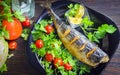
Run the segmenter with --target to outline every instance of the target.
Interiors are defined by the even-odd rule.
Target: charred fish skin
[[[97,45],[96,47],[96,44],[91,42],[81,33],[74,29],[73,29],[69,26],[64,23],[63,22],[61,26],[59,26],[59,28],[57,30],[58,35],[60,39],[64,45],[73,56],[74,56],[82,62],[87,64],[88,65],[95,67],[100,63],[108,62],[109,58],[107,54],[101,50]],[[68,34],[66,35],[67,34],[63,34],[68,32],[68,30],[70,30]],[[75,40],[75,38],[76,38],[78,39]],[[65,35],[67,36],[64,36]],[[74,40],[74,43],[73,41]]]
[[[66,25],[66,23],[61,20],[53,11],[50,6],[49,1],[50,0],[46,0],[48,1],[47,4],[47,8],[49,12],[52,17],[54,24],[55,27],[58,35],[63,44],[68,50],[71,54],[82,62],[90,66],[95,67],[101,63],[104,63],[109,61],[109,58],[107,54],[97,46],[96,45],[95,43],[91,42],[81,33],[74,29],[69,26],[71,25]]]

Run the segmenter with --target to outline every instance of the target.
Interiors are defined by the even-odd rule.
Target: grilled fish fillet
[[[69,25],[68,25],[59,18],[60,17],[56,15],[53,11],[50,6],[49,0],[47,0],[46,8],[47,8],[53,19],[54,25],[56,29],[58,35],[60,39],[64,45],[72,55],[78,59],[82,62],[90,66],[95,67],[99,65],[100,63],[104,63],[109,61],[109,58],[107,54],[102,50],[94,43],[89,41],[88,38],[87,38],[81,33],[74,29]]]

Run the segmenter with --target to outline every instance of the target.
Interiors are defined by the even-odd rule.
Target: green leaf
[[[24,28],[22,32],[21,37],[25,40],[27,40],[30,33],[30,29],[26,28]]]
[[[1,68],[0,69],[0,73],[4,73],[2,72],[7,71],[7,67],[6,64],[3,64]]]
[[[38,55],[42,57],[46,54],[46,51],[44,47],[40,49],[38,49]]]
[[[20,11],[15,11],[14,14],[14,16],[20,20],[21,22],[25,21],[25,15],[24,17]]]
[[[79,4],[75,4],[74,7],[74,9],[78,10],[80,6]]]
[[[89,40],[93,40],[93,35],[90,31],[87,36]]]
[[[88,37],[89,40],[93,42],[96,42],[99,43],[99,40],[98,39],[99,36],[96,37],[96,35],[95,34],[90,32],[88,33],[87,37]],[[100,36],[100,37],[102,37]]]
[[[69,4],[71,5],[68,5],[68,8],[73,8],[73,4]]]
[[[84,17],[82,21],[84,29],[86,29],[91,26],[93,26],[94,23],[93,22],[89,20],[88,16],[87,16],[85,17]]]
[[[99,39],[101,39],[105,37],[106,33],[107,32],[95,31],[94,34],[94,36],[98,38]]]
[[[87,72],[88,74],[90,71],[90,67],[86,66],[88,65],[82,64],[80,67],[80,73],[81,75]]]
[[[3,10],[4,14],[1,15],[1,19],[2,17],[1,21],[4,19],[6,19],[10,22],[14,21],[12,20],[13,14],[11,12],[10,7],[11,9],[10,5],[8,5],[5,1],[1,1],[3,2],[0,2],[0,6],[1,5],[5,8]]]
[[[107,33],[114,33],[116,30],[115,26],[114,28],[113,25],[109,25],[107,29],[106,30]]]
[[[65,13],[65,16],[68,17],[74,17],[77,13],[77,12],[79,9],[80,5],[78,4],[70,4],[69,6],[68,4],[69,11]]]
[[[2,36],[6,38],[9,38],[9,33],[5,28],[7,27],[0,27],[0,36]]]

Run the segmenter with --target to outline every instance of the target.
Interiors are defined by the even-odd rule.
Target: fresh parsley
[[[68,13],[65,13],[65,16],[75,17],[75,15],[76,15],[78,10],[79,10],[80,5],[78,4],[73,5],[75,4],[71,4],[67,7],[70,9]]]
[[[105,37],[107,33],[111,34],[115,32],[116,30],[116,28],[112,25],[107,24],[103,24],[97,28],[94,27],[94,22],[90,21],[88,17],[87,16],[83,18],[82,23],[83,25],[80,26],[82,30],[83,30],[85,34],[88,38],[89,40],[95,42],[99,43],[99,40]],[[91,33],[91,31],[92,31],[92,32]]]

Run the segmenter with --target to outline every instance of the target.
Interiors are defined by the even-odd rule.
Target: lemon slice
[[[82,18],[75,17],[73,18],[74,17],[69,17],[70,23],[75,24],[80,24],[82,20]]]
[[[77,12],[76,16],[74,16],[80,18],[84,16],[85,9],[84,8],[82,5],[80,5],[79,10]]]
[[[82,18],[84,15],[85,10],[83,6],[81,4],[78,10],[76,15],[74,16],[76,17],[67,17],[69,18],[69,22],[73,24],[80,24],[82,20]]]

